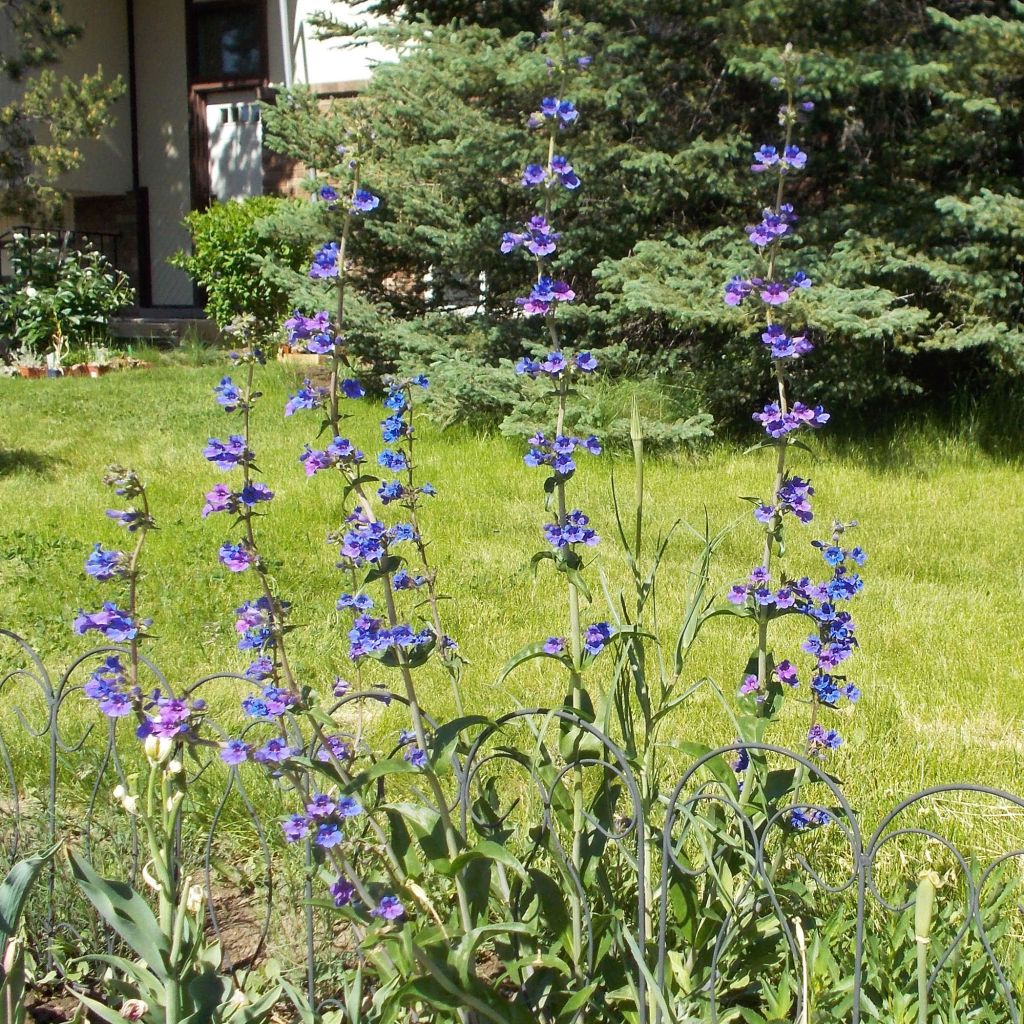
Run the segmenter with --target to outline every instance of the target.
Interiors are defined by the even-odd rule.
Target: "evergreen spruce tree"
[[[873,3],[823,4],[809,0],[585,0],[567,4],[548,32],[567,33],[570,50],[591,60],[572,97],[582,114],[573,142],[573,165],[587,188],[559,217],[567,244],[560,272],[583,299],[568,318],[567,330],[586,345],[617,341],[654,364],[695,372],[715,414],[730,417],[743,413],[765,385],[721,293],[721,284],[748,264],[748,249],[734,228],[756,215],[748,167],[753,150],[772,134],[777,99],[769,84],[787,41],[803,54],[802,73],[818,102],[801,137],[812,158],[792,200],[806,221],[801,250],[818,293],[810,328],[818,345],[802,370],[808,387],[840,412],[890,404],[916,392],[947,398],[958,384],[1024,371],[1024,290],[1019,252],[1024,231],[1024,3],[987,0],[879,0]],[[368,294],[400,318],[427,318],[485,277],[489,356],[519,346],[519,326],[509,314],[522,274],[498,252],[497,238],[529,210],[518,178],[532,151],[524,117],[549,90],[543,33],[520,32],[498,4],[421,1],[383,29],[345,29],[345,4],[320,29],[358,44],[370,36],[395,48],[401,59],[379,67],[361,98],[324,112],[309,94],[286,95],[267,119],[272,144],[316,166],[319,148],[339,145],[353,116],[373,122],[375,185],[386,207],[370,227],[375,278],[364,283]],[[522,22],[544,24],[540,5],[526,5]],[[379,0],[380,11],[401,13],[389,0]],[[412,287],[388,287],[401,274]]]

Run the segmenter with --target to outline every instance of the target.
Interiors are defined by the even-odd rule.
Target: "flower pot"
[[[19,374],[24,378],[39,378],[46,375],[46,369],[42,367],[37,367],[19,366],[18,369]]]
[[[86,364],[74,364],[68,368],[68,372],[70,376],[78,377],[89,376],[89,370]]]
[[[87,369],[88,374],[90,377],[97,378],[110,372],[111,368],[109,365],[101,364],[88,364]]]

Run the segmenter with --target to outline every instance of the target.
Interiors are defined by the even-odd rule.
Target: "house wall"
[[[190,179],[189,106],[186,59],[185,0],[136,0],[135,11],[140,176],[141,186],[148,188],[153,301],[155,305],[191,306],[193,302],[193,285],[187,274],[168,265],[166,260],[177,251],[189,248],[190,240],[182,221],[190,209]]]
[[[74,80],[101,67],[106,81],[120,75],[125,86],[125,94],[110,107],[107,127],[101,139],[85,141],[81,147],[84,157],[83,165],[61,179],[60,187],[71,192],[94,195],[124,194],[132,188],[131,159],[131,127],[128,91],[129,66],[126,4],[121,0],[98,4],[93,0],[65,0],[63,7],[68,21],[84,28],[82,37],[67,51],[60,70]]]

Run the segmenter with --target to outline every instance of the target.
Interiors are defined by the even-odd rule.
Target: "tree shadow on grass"
[[[0,447],[0,478],[22,472],[47,476],[64,461],[55,456],[41,454],[34,450],[23,448],[8,448]]]

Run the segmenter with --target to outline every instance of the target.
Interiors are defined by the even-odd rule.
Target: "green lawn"
[[[797,453],[818,491],[815,523],[801,534],[811,541],[836,517],[861,521],[856,540],[869,552],[865,592],[853,605],[863,648],[848,667],[864,698],[838,725],[847,742],[831,764],[869,818],[913,789],[939,781],[968,780],[1024,790],[1022,597],[1021,566],[1021,464],[924,427],[862,445],[823,443],[818,461]],[[102,514],[111,499],[99,478],[112,460],[133,466],[150,482],[151,503],[160,528],[151,538],[142,590],[144,612],[154,618],[151,655],[175,683],[246,664],[234,648],[233,608],[251,595],[251,580],[229,574],[215,560],[229,522],[223,517],[200,519],[203,491],[225,476],[205,463],[200,452],[207,436],[226,436],[238,423],[215,407],[210,394],[221,367],[167,367],[91,380],[0,381],[0,624],[30,638],[54,671],[90,645],[69,630],[78,607],[95,607],[113,591],[84,577],[81,564],[95,539],[110,547],[126,541]],[[425,521],[446,594],[447,627],[471,662],[463,684],[467,709],[487,712],[558,701],[564,682],[546,663],[530,662],[497,689],[500,667],[520,646],[565,630],[561,585],[543,565],[535,577],[529,565],[545,519],[540,472],[523,466],[520,446],[493,435],[422,430],[421,457],[440,493]],[[340,509],[337,477],[306,478],[296,456],[318,427],[313,413],[282,420],[281,409],[293,376],[271,366],[255,422],[255,445],[264,477],[278,494],[262,529],[263,548],[279,565],[281,592],[294,602],[292,656],[303,679],[329,682],[334,674],[349,674],[343,624],[333,605],[344,584],[322,539]],[[722,444],[703,456],[656,460],[648,466],[649,536],[679,519],[723,525],[738,515],[744,519],[721,548],[715,575],[722,588],[756,564],[758,540],[754,522],[737,496],[765,493],[770,485],[769,452],[749,454]],[[611,522],[610,474],[631,480],[626,458],[587,461],[571,485],[574,503],[591,512],[604,541],[595,558],[613,588],[627,581]],[[734,694],[753,639],[727,618],[709,628],[691,665],[692,677],[710,676]],[[679,531],[660,579],[659,617],[666,639],[673,640],[687,571],[697,544]],[[715,742],[733,739],[712,698],[702,694],[677,711],[672,733],[680,739]],[[355,402],[350,434],[363,447],[374,451],[378,409]],[[794,703],[773,739],[796,742],[806,726],[804,710]],[[446,683],[434,678],[424,701],[438,718],[452,712]],[[794,541],[786,558],[790,570],[817,571],[816,552]],[[597,587],[587,621],[608,617]],[[791,651],[806,631],[793,626]]]

